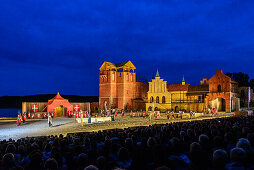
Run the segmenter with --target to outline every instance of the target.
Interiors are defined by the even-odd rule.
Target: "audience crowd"
[[[219,118],[207,120],[183,122],[134,127],[125,129],[117,129],[88,133],[84,132],[82,133],[68,134],[65,138],[63,135],[57,136],[52,136],[24,138],[15,141],[11,139],[0,141],[0,168],[4,170],[6,169],[31,170],[61,170],[106,169],[155,169],[162,170],[170,169],[174,170],[187,169],[206,169],[210,170],[225,169],[254,169],[254,117],[250,116],[241,116],[237,117]]]

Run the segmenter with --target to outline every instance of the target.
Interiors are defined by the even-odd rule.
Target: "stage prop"
[[[83,118],[83,122],[84,124],[88,124],[88,121],[90,123],[100,123],[108,121],[111,121],[111,117],[91,117],[90,120],[91,118],[91,122],[90,122],[89,118]],[[77,123],[81,123],[81,118],[76,118]]]

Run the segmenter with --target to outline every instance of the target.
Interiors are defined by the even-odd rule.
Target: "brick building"
[[[147,95],[148,84],[146,83],[136,82],[136,73],[134,72],[136,68],[130,60],[126,62],[118,63],[104,62],[100,68],[99,79],[99,105],[102,110],[107,110],[115,108],[122,109],[129,109],[134,110],[145,109],[145,106]]]
[[[208,95],[205,100],[205,105],[217,108],[220,111],[232,112],[231,111],[239,110],[240,105],[240,101],[238,91],[238,83],[229,77],[224,74],[223,74],[222,70],[217,70],[215,75],[211,78],[208,81],[209,87],[209,91]]]
[[[119,109],[140,110],[140,109],[149,111],[158,110],[160,111],[173,110],[177,112],[180,110],[184,110],[188,111],[193,110],[197,112],[202,112],[205,107],[215,108],[221,112],[229,112],[239,110],[240,104],[238,96],[238,83],[234,81],[229,77],[222,73],[222,70],[217,70],[215,75],[208,80],[205,78],[200,81],[200,85],[194,85],[186,84],[184,78],[183,79],[181,84],[167,84],[167,82],[160,78],[158,70],[155,77],[151,82],[147,83],[136,82],[136,73],[133,71],[137,68],[129,61],[125,62],[119,63],[104,62],[100,68],[99,91],[99,101],[100,109],[107,110],[115,108]]]

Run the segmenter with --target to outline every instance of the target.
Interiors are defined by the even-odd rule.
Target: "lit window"
[[[150,103],[154,102],[153,101],[153,97],[150,98]]]
[[[218,85],[218,92],[221,92],[221,85]]]
[[[115,81],[115,74],[116,73],[112,72],[112,81]]]
[[[159,96],[157,96],[156,99],[156,103],[159,103]]]
[[[165,96],[163,96],[162,99],[162,103],[165,103]]]

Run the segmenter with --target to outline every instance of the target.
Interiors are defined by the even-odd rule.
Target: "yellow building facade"
[[[202,111],[204,107],[204,99],[208,90],[207,86],[202,85],[194,86],[189,86],[189,84],[186,84],[184,78],[183,79],[181,84],[171,84],[167,85],[167,82],[160,78],[158,70],[157,71],[156,76],[152,80],[152,82],[149,82],[148,100],[146,104],[146,111],[159,111],[164,112],[168,110],[171,111],[171,110],[176,112],[183,111],[189,112],[190,110],[198,112],[202,112]]]
[[[167,89],[167,82],[160,78],[158,71],[157,72],[156,76],[153,80],[152,78],[152,82],[149,82],[149,90],[147,94],[148,94],[148,101],[146,104],[146,110],[149,111],[153,111],[166,110],[169,108],[171,108],[171,105],[170,94]]]

